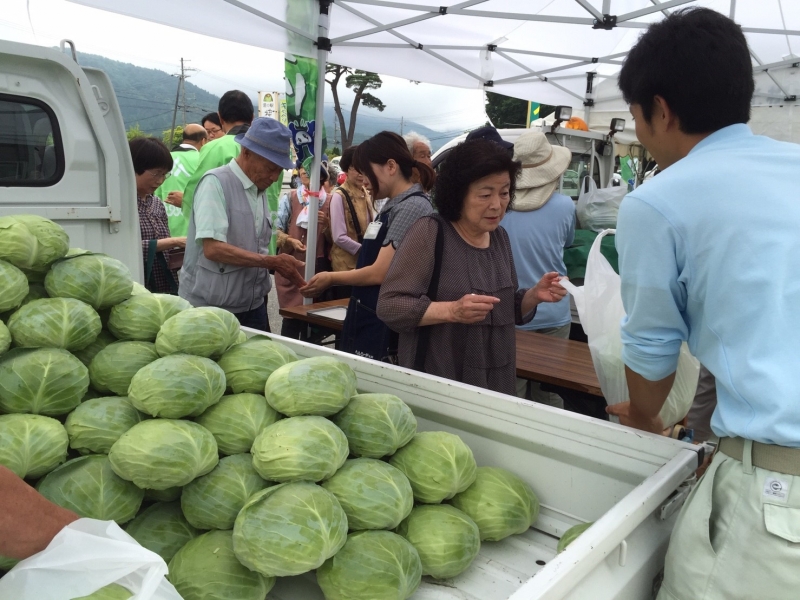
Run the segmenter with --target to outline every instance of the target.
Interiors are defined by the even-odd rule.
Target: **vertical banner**
[[[539,119],[540,115],[540,104],[538,103],[528,101],[528,105],[527,122],[526,127],[529,128],[533,122]]]
[[[277,231],[275,224],[277,218],[284,177],[282,176],[273,185],[268,188],[266,196],[272,225],[272,236],[269,247],[270,254],[274,256],[277,252]],[[258,116],[276,119],[280,116],[280,94],[277,92],[258,92]]]
[[[324,135],[324,127],[315,121],[318,72],[318,65],[316,59],[290,55],[285,57],[286,105],[288,126],[291,132],[298,165],[303,164],[310,175],[314,149],[314,139],[317,134]],[[323,149],[325,144],[323,138]]]

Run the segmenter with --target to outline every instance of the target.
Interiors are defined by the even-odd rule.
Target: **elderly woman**
[[[521,165],[513,160],[505,149],[484,139],[464,143],[453,149],[440,171],[435,187],[439,215],[421,219],[410,228],[397,252],[381,289],[377,307],[378,316],[390,327],[400,333],[399,360],[401,366],[416,368],[432,374],[511,395],[515,395],[515,325],[533,320],[538,303],[559,301],[567,293],[558,283],[560,276],[554,272],[548,273],[531,289],[519,289],[509,239],[500,222],[513,202],[516,181]]]
[[[170,259],[172,250],[185,248],[186,237],[170,237],[168,219],[163,203],[154,194],[168,176],[173,166],[173,161],[169,150],[164,143],[154,137],[138,137],[130,141],[129,145],[134,168],[137,191],[137,200],[145,275],[145,285],[151,291],[157,293],[177,293],[178,282],[177,271],[181,264],[174,265],[170,270]]]

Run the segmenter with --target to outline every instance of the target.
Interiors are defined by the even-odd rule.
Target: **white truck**
[[[485,542],[475,563],[461,576],[443,582],[426,578],[413,600],[528,600],[587,599],[651,600],[659,585],[667,542],[701,456],[696,447],[491,392],[304,343],[282,339],[302,357],[331,353],[357,370],[360,391],[395,393],[411,406],[422,430],[445,430],[459,434],[472,448],[479,465],[505,466],[530,484],[543,504],[540,517],[527,533],[498,542]],[[120,111],[108,78],[100,70],[82,69],[71,55],[47,48],[0,41],[0,214],[34,213],[54,219],[66,228],[73,245],[108,254],[126,263],[138,281],[142,281],[142,258],[136,208],[134,177]],[[284,600],[323,600],[312,575],[281,579],[268,598]],[[557,540],[572,524],[596,522],[561,554],[556,555]]]

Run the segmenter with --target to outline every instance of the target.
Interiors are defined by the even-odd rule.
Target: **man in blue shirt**
[[[691,351],[716,378],[718,399],[711,426],[720,439],[720,451],[685,505],[672,535],[659,600],[796,599],[800,589],[800,254],[800,196],[795,175],[800,172],[800,146],[753,135],[747,125],[754,86],[750,54],[742,31],[732,20],[708,9],[679,11],[650,27],[631,51],[620,74],[619,86],[635,117],[637,137],[653,155],[663,172],[625,197],[619,213],[617,236],[623,301],[627,315],[622,324],[623,350],[631,402],[607,409],[627,425],[658,433],[662,427],[658,414],[673,383],[681,341],[687,340]]]

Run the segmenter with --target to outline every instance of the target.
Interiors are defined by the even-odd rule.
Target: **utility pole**
[[[186,106],[185,81],[189,76],[185,73],[188,71],[196,71],[196,69],[185,67],[185,62],[191,62],[187,59],[181,58],[181,70],[180,75],[175,74],[179,78],[174,107],[172,123],[170,133],[170,147],[174,142],[174,137],[176,125],[176,120],[179,101],[182,95],[183,123],[183,127],[186,128]]]
[[[400,136],[404,135],[403,134],[404,126],[404,117],[401,117],[400,132]]]
[[[185,59],[181,58],[181,88],[182,92],[183,114],[183,128],[187,127],[186,126],[186,101],[185,84],[186,74],[185,76],[184,60]]]

